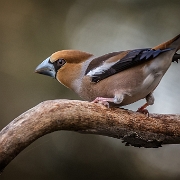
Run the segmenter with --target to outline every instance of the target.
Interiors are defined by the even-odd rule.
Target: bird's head
[[[80,72],[82,67],[82,63],[89,59],[89,58],[93,55],[88,53],[76,50],[64,50],[53,53],[50,57],[49,57],[42,62],[42,63],[38,65],[35,71],[37,73],[45,75],[50,76],[57,79],[59,81],[66,86],[69,87],[69,83],[75,79],[79,77],[78,76]]]

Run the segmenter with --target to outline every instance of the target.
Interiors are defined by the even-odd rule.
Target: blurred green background
[[[67,0],[0,0],[0,83],[0,127],[1,129],[16,117],[37,104],[45,100],[62,98],[73,99],[79,99],[79,97],[56,81],[48,77],[42,76],[34,73],[35,67],[42,61],[56,51],[64,49],[77,49],[90,52],[99,55],[114,51],[146,47],[152,47],[174,37],[180,33],[180,0],[168,0],[151,1],[141,0]],[[150,149],[127,147],[122,144],[121,140],[105,137],[93,135],[84,135],[72,132],[61,131],[52,133],[41,138],[32,144],[21,153],[9,164],[0,178],[4,180],[38,180],[55,179],[68,180],[73,179],[84,180],[101,179],[105,180],[124,179],[145,179],[143,180],[158,179],[171,180],[180,179],[180,145],[167,145],[157,149]],[[180,113],[179,103],[180,101],[180,64],[173,63],[155,92],[156,101],[154,106],[148,108],[150,112],[159,113]],[[143,100],[127,107],[134,110],[144,103]]]

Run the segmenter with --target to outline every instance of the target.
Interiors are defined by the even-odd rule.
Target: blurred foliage
[[[1,129],[5,126],[15,117],[44,100],[61,98],[74,99],[80,98],[53,79],[35,74],[34,69],[40,62],[49,56],[55,51],[63,49],[78,49],[91,52],[98,55],[109,52],[142,47],[151,47],[169,39],[180,33],[179,19],[180,17],[180,1],[176,0],[167,1],[167,0],[152,1],[142,0],[93,0],[89,1],[77,0],[39,0],[35,1],[31,0],[20,0],[16,1],[8,0],[0,0],[0,52],[1,56],[0,65],[0,110],[1,119],[0,124]],[[83,135],[72,132],[55,132],[39,139],[27,148],[12,161],[0,178],[6,180],[10,180],[15,178],[19,180],[42,179],[60,179],[64,180],[73,179],[143,179],[147,180],[152,179],[180,179],[179,167],[180,163],[180,145],[165,146],[159,149],[140,149],[132,147],[125,147],[120,140],[111,138],[91,135]],[[180,65],[173,64],[155,92],[156,101],[155,105],[149,108],[150,112],[165,113],[180,113],[179,107],[180,97],[179,93],[180,85],[179,86]],[[143,102],[141,101],[127,107],[135,110]]]

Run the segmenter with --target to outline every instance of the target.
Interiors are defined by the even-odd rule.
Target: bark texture
[[[82,133],[95,134],[117,138],[121,138],[127,145],[131,145],[136,147],[157,148],[164,144],[180,144],[180,115],[170,115],[152,114],[148,117],[142,114],[128,110],[116,108],[107,108],[103,105],[91,103],[83,101],[71,100],[50,100],[41,103],[17,117],[3,129],[0,131],[0,171],[2,171],[21,151],[38,138],[49,133],[60,130],[76,131]]]

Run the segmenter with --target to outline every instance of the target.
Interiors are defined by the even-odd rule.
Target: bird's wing
[[[180,59],[180,54],[176,53],[175,53],[173,57],[172,62],[177,62],[177,64]]]
[[[87,69],[86,74],[87,75],[91,76],[91,81],[96,83],[115,74],[135,66],[145,62],[154,58],[161,54],[161,53],[172,50],[171,48],[162,49],[157,49],[157,50],[149,48],[144,48],[146,49],[138,49],[126,51],[117,52],[108,54],[109,55],[102,56],[92,60]]]

